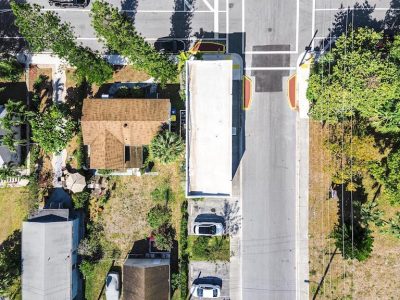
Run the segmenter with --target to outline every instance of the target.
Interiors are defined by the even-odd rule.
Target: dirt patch
[[[338,221],[338,201],[329,198],[329,190],[331,179],[326,167],[331,160],[329,153],[324,148],[324,140],[329,134],[329,127],[323,128],[319,122],[310,121],[310,155],[309,226],[310,282],[310,299],[314,296],[321,281],[320,288],[317,299],[400,299],[400,282],[396,279],[400,273],[400,264],[398,264],[398,254],[400,250],[400,241],[388,235],[380,233],[378,229],[372,226],[374,240],[372,256],[363,262],[344,260],[340,253],[340,249],[335,250],[334,241],[329,236],[334,226]],[[385,212],[385,219],[392,215],[395,209],[382,198],[378,201],[380,209]],[[367,190],[371,189],[372,184],[365,180],[364,185]],[[372,192],[368,197],[370,201],[373,196]],[[322,279],[325,272],[326,272],[323,282]]]
[[[34,85],[40,77],[40,75],[45,76],[46,76],[51,83],[52,79],[52,69],[50,68],[40,68],[36,65],[31,65],[29,71],[29,91],[33,91],[34,89]]]

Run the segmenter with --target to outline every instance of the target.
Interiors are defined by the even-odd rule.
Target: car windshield
[[[205,226],[199,226],[199,233],[202,234],[215,234],[216,232],[216,226],[214,225],[209,225]]]

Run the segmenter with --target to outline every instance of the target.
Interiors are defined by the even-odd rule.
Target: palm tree
[[[181,138],[176,134],[172,132],[168,131],[164,131],[159,133],[152,141],[149,147],[150,158],[158,161],[164,164],[168,164],[177,160],[184,150],[185,148],[184,144]]]

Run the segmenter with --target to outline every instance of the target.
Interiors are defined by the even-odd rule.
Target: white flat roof
[[[232,79],[233,65],[232,60],[216,60],[210,61],[196,60],[187,62],[187,133],[186,137],[187,147],[187,195],[195,197],[204,195],[213,196],[224,196],[231,195],[232,185]]]

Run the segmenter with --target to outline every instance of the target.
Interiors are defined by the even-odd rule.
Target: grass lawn
[[[203,237],[203,238],[208,240],[208,243],[204,246],[197,243],[198,239],[202,237],[194,236],[188,236],[188,250],[190,259],[194,261],[206,261],[211,260],[230,261],[230,242],[229,237]]]
[[[22,225],[22,221],[24,221],[27,217],[29,208],[28,201],[29,196],[28,193],[28,189],[24,187],[20,188],[4,188],[0,189],[0,244],[10,235],[16,230],[20,229]]]
[[[93,272],[93,276],[85,279],[85,299],[88,300],[95,300],[99,299],[99,296],[101,292],[103,286],[105,282],[106,276],[112,264],[112,260],[104,260],[96,264]]]
[[[398,262],[398,253],[400,253],[400,241],[389,235],[381,233],[378,228],[372,225],[374,241],[372,254],[367,260],[360,262],[353,260],[345,260],[340,253],[340,249],[333,255],[335,247],[333,239],[329,238],[334,226],[338,221],[339,201],[332,199],[328,199],[328,194],[331,178],[326,169],[327,163],[331,158],[323,146],[324,140],[328,133],[328,128],[322,128],[319,122],[310,121],[310,158],[310,168],[309,221],[310,297],[314,297],[319,283],[325,272],[327,272],[318,294],[317,299],[400,299],[400,282],[396,279],[400,273],[400,266]],[[400,208],[390,205],[384,197],[380,196],[377,201],[379,207],[384,213],[384,219],[390,218]],[[372,181],[366,176],[363,180],[363,186],[368,196],[368,201],[372,201],[375,189]],[[331,257],[333,261],[329,264]]]

